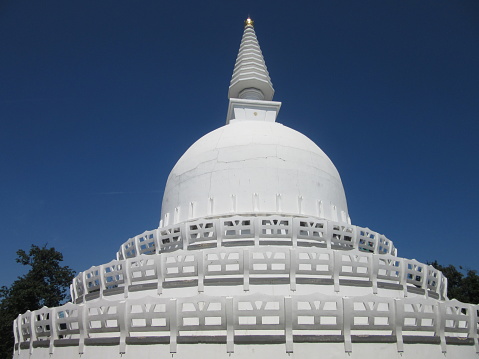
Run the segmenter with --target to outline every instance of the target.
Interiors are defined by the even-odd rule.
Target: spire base
[[[281,102],[256,100],[250,99],[244,99],[230,98],[226,122],[227,125],[232,121],[258,121],[275,122],[281,106]]]

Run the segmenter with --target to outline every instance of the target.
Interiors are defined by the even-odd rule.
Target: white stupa
[[[160,226],[128,240],[119,249],[116,260],[86,270],[75,278],[71,288],[72,302],[56,308],[44,308],[19,315],[13,326],[16,340],[14,358],[182,358],[460,358],[478,357],[478,306],[446,299],[447,280],[441,273],[429,265],[399,257],[393,243],[383,235],[351,224],[345,194],[338,171],[323,151],[305,135],[276,122],[281,103],[272,101],[274,90],[255,33],[252,20],[247,19],[229,91],[229,103],[226,125],[205,135],[189,148],[171,171],[165,188]]]

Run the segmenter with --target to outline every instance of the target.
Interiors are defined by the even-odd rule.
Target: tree
[[[13,321],[17,318],[18,314],[22,314],[28,310],[35,310],[44,306],[51,307],[58,306],[64,302],[69,298],[68,289],[70,284],[73,279],[75,272],[67,266],[61,266],[60,264],[63,260],[63,255],[54,248],[40,247],[32,245],[28,253],[21,249],[17,251],[17,255],[16,262],[31,267],[28,273],[14,281],[10,287],[2,286],[0,289],[0,358],[12,358],[14,341],[13,330]]]
[[[479,304],[479,276],[476,270],[467,269],[467,271],[460,266],[458,270],[454,265],[442,266],[436,261],[429,263],[444,274],[448,280],[448,289],[447,294],[449,299],[456,299],[462,302],[466,303]]]

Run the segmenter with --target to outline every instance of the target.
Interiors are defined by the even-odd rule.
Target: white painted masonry
[[[29,359],[191,358],[226,359],[266,358],[423,359],[465,359],[478,357],[479,306],[447,299],[447,279],[436,269],[412,259],[400,258],[392,240],[372,230],[351,224],[344,191],[338,171],[323,151],[306,136],[276,122],[281,103],[272,101],[274,92],[255,33],[252,20],[248,18],[229,90],[230,102],[225,126],[208,133],[192,145],[174,166],[166,184],[159,227],[129,239],[121,245],[115,260],[78,273],[71,286],[72,302],[55,308],[43,308],[20,314],[13,324],[15,339],[14,358]]]

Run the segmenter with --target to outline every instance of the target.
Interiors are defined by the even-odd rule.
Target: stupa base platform
[[[282,339],[278,338],[267,344],[252,344],[244,341],[244,344],[235,344],[234,352],[228,353],[226,343],[221,344],[205,343],[184,343],[178,344],[177,353],[171,353],[169,343],[152,344],[150,340],[141,339],[135,340],[135,344],[130,344],[124,354],[119,353],[119,340],[112,340],[108,343],[86,345],[83,355],[78,353],[78,346],[55,347],[52,355],[50,349],[39,347],[35,348],[31,356],[29,349],[22,350],[13,357],[21,359],[62,359],[66,358],[73,359],[77,358],[86,359],[139,359],[161,358],[184,359],[218,358],[233,359],[238,358],[311,359],[321,358],[356,359],[371,358],[406,359],[445,359],[458,359],[477,358],[475,347],[467,341],[447,344],[446,353],[442,353],[441,344],[422,343],[418,340],[404,345],[404,352],[398,352],[397,343],[391,342],[395,338],[369,338],[365,336],[353,340],[351,352],[345,352],[343,342],[323,342],[318,343],[300,342],[293,342],[293,352],[287,353],[285,349],[285,343],[273,343]],[[211,338],[211,341],[218,341],[222,338]],[[332,337],[324,340],[334,340]]]

